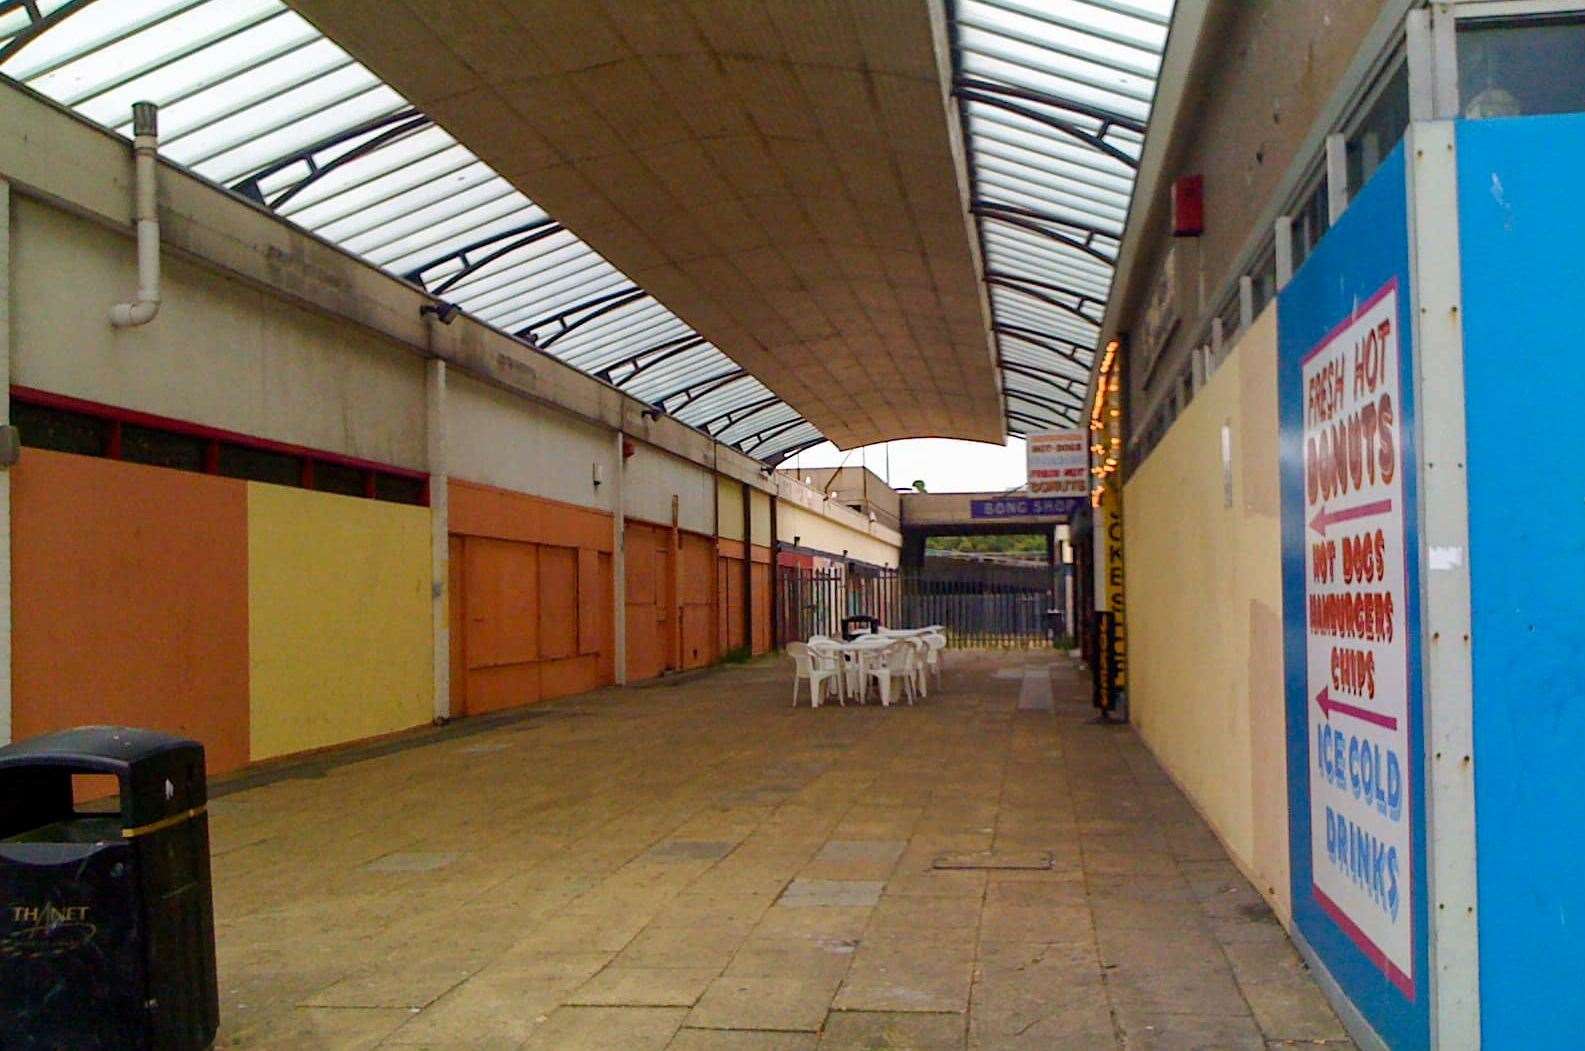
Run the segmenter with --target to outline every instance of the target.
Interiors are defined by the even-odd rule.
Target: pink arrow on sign
[[[1391,498],[1354,507],[1328,512],[1323,504],[1309,524],[1310,528],[1322,536],[1326,535],[1328,528],[1334,524],[1390,512],[1392,508]]]
[[[1329,693],[1329,687],[1323,686],[1315,699],[1328,721],[1333,711],[1348,716],[1394,731],[1398,724],[1396,718],[1380,714],[1352,705],[1332,700]]]

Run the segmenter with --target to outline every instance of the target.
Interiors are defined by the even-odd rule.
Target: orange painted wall
[[[136,725],[191,736],[204,744],[210,774],[239,769],[249,759],[248,560],[246,482],[28,447],[12,473],[14,735],[19,739],[66,727],[95,723]]]
[[[751,577],[753,612],[753,638],[752,653],[759,655],[770,651],[772,638],[771,625],[772,600],[771,591],[771,552],[768,547],[753,545],[751,549],[752,566]]]
[[[629,681],[639,681],[655,677],[678,666],[676,623],[676,562],[671,529],[629,519],[625,524],[625,579],[626,585],[627,675]]]
[[[680,564],[678,597],[681,613],[681,666],[686,669],[702,667],[714,662],[719,654],[717,640],[716,579],[714,549],[714,539],[705,535],[683,532],[680,538]]]
[[[612,517],[601,512],[454,479],[448,489],[453,561],[450,613],[453,638],[452,713],[479,714],[591,690],[614,681],[611,640],[612,564]]]
[[[722,538],[717,540],[717,582],[718,638],[722,640],[723,652],[740,649],[746,646],[744,619],[745,590],[743,572],[743,559],[744,545],[739,541]]]

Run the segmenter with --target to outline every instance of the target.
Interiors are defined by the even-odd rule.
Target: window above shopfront
[[[1536,14],[1506,18],[1461,20],[1457,41],[1461,114],[1469,120],[1585,111],[1585,10],[1575,13]]]

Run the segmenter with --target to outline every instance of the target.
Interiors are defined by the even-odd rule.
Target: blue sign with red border
[[[1278,296],[1278,389],[1291,887],[1295,928],[1346,997],[1388,1046],[1403,1051],[1429,1048],[1424,726],[1421,656],[1418,482],[1406,161],[1400,144]]]

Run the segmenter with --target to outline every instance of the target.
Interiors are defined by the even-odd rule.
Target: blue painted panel
[[[1311,523],[1306,521],[1305,430],[1306,395],[1301,370],[1307,355],[1396,284],[1401,493],[1405,509],[1402,551],[1419,551],[1417,455],[1405,160],[1402,145],[1388,158],[1278,298],[1279,358],[1278,364],[1284,596],[1284,671],[1288,736],[1289,829],[1295,925],[1351,1002],[1389,1046],[1400,1051],[1429,1048],[1424,765],[1418,558],[1400,559],[1405,600],[1399,628],[1408,639],[1407,668],[1400,698],[1407,718],[1407,841],[1410,857],[1406,916],[1408,968],[1390,966],[1356,925],[1351,931],[1347,910],[1336,907],[1317,887],[1317,865],[1347,866],[1335,858],[1312,857],[1311,772],[1326,760],[1309,724],[1312,707],[1306,593]],[[1337,722],[1329,717],[1320,726],[1328,733]]]
[[[1579,1048],[1585,1028],[1585,1001],[1579,987],[1585,966],[1585,416],[1585,117],[1574,115],[1468,122],[1457,129],[1461,229],[1473,621],[1474,713],[1482,1030],[1485,1048]]]

